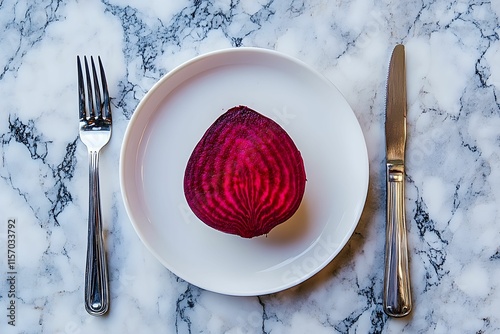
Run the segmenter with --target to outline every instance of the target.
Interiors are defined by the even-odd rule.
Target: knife
[[[405,215],[405,157],[406,135],[406,113],[407,109],[406,90],[405,49],[403,45],[397,45],[394,49],[390,61],[387,85],[385,130],[386,138],[386,171],[387,193],[387,216],[385,254],[385,265],[383,303],[384,312],[388,315],[394,317],[402,317],[408,315],[412,308],[408,262],[407,237]]]

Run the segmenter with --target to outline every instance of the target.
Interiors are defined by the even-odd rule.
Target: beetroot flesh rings
[[[251,238],[269,233],[273,228],[289,219],[298,209],[305,191],[306,177],[304,163],[299,151],[286,131],[274,121],[245,106],[238,106],[230,109],[222,115],[210,126],[196,146],[187,164],[184,179],[184,193],[190,208],[199,219],[212,228],[226,233],[238,235],[244,238]]]

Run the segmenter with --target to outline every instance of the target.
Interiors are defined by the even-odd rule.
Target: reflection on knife
[[[405,215],[405,156],[406,134],[406,87],[405,50],[403,45],[397,45],[393,51],[390,64],[387,86],[385,131],[386,137],[386,166],[387,188],[387,219],[385,253],[385,266],[383,304],[385,313],[394,317],[402,317],[408,315],[412,309],[408,263],[408,257]]]

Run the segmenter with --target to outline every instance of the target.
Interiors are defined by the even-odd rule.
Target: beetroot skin
[[[303,160],[299,151],[286,131],[272,120],[245,106],[238,106],[228,110],[211,125],[196,146],[187,164],[184,180],[184,191],[188,204],[196,216],[207,225],[222,232],[238,235],[244,238],[250,238],[269,233],[273,228],[289,219],[299,207],[305,190],[306,178]]]

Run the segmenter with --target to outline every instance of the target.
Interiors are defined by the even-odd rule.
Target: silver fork
[[[105,74],[100,57],[98,58],[103,96],[102,101],[98,78],[93,58],[89,57],[92,69],[93,85],[92,83],[87,58],[84,56],[86,92],[80,57],[77,56],[79,111],[79,134],[81,141],[87,146],[89,158],[89,210],[87,254],[85,280],[85,308],[90,315],[103,315],[108,311],[109,303],[109,296],[108,277],[105,250],[103,244],[99,180],[99,152],[108,142],[111,136],[112,119],[111,114],[110,101]],[[87,105],[85,100],[87,94]]]

